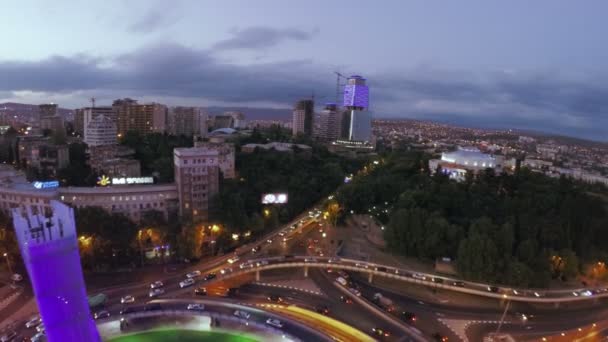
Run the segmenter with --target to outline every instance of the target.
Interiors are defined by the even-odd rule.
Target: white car
[[[186,274],[186,277],[189,278],[193,278],[197,277],[201,275],[201,271],[197,270],[191,272]]]
[[[41,319],[39,317],[35,317],[25,323],[25,327],[27,328],[31,328],[36,326],[40,324],[41,323]]]
[[[305,260],[303,261],[308,262],[317,262],[317,259],[315,258],[305,258]]]
[[[349,288],[348,290],[352,293],[358,297],[362,296],[361,295],[361,292],[358,290],[354,288]]]
[[[159,281],[156,281],[150,285],[150,288],[153,289],[159,288],[164,286],[163,282]]]
[[[239,260],[239,257],[236,255],[233,256],[233,257],[227,260],[229,262],[227,263],[233,264]]]
[[[225,269],[221,269],[220,272],[222,275],[226,274],[231,273],[233,272],[232,268],[223,268]]]
[[[412,277],[416,279],[422,280],[426,280],[426,276],[422,274],[418,273],[414,273],[413,275],[412,273]]]
[[[122,304],[133,303],[135,300],[134,296],[128,295],[121,298],[121,302]]]
[[[268,239],[266,242],[269,244],[272,244],[273,240],[272,239]]]
[[[183,288],[188,287],[194,285],[195,281],[193,278],[189,278],[182,281],[179,284],[180,288]]]
[[[329,259],[328,262],[331,263],[338,263],[340,262],[340,258],[338,257],[333,257]]]
[[[164,291],[165,292],[163,288],[156,288],[158,289],[154,289],[150,290],[149,295],[149,297],[156,297],[160,295],[164,294]]]
[[[277,319],[269,318],[266,320],[266,324],[270,325],[277,328],[281,328],[283,327],[283,323]]]
[[[203,304],[195,303],[191,303],[193,304],[188,304],[187,309],[187,310],[198,311],[202,311],[206,308],[205,307]]]
[[[287,234],[283,231],[279,232],[278,235],[282,237],[286,235]]]
[[[244,319],[248,319],[250,318],[250,314],[244,311],[240,310],[236,310],[234,313],[234,316]]]

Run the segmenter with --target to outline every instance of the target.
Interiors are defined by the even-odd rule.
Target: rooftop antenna
[[[93,108],[95,108],[95,103],[96,99],[95,97],[91,97],[90,99],[92,107]]]

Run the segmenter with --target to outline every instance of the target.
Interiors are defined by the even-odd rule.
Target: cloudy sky
[[[20,0],[0,3],[0,102],[11,101],[30,103],[54,102],[69,108],[88,105],[87,99],[94,95],[100,104],[109,104],[112,99],[125,96],[172,105],[232,105],[282,108],[314,92],[320,103],[335,99],[335,72],[365,75],[371,88],[372,109],[375,117],[405,117],[426,118],[475,126],[521,128],[554,132],[608,141],[608,23],[605,18],[608,8],[607,1],[516,0],[510,1],[467,0],[460,1],[396,0],[369,1],[359,0],[314,0],[302,1],[268,0],[148,1],[106,0],[102,1]]]

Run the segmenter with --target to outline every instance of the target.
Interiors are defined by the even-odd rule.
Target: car
[[[138,308],[136,307],[127,307],[123,309],[118,313],[121,315],[123,315],[136,312],[138,311]]]
[[[330,311],[329,310],[328,306],[324,305],[317,305],[315,308],[315,310],[316,312],[321,314],[328,315]]]
[[[281,329],[279,328],[283,328],[283,323],[277,319],[269,318],[266,320],[266,324]]]
[[[254,267],[254,264],[249,262],[245,262],[241,264],[240,264],[239,268],[242,269],[250,268]]]
[[[207,291],[205,287],[200,287],[196,289],[195,288],[194,294],[195,292],[195,295],[203,296],[207,295]]]
[[[159,288],[164,286],[163,282],[159,281],[155,281],[154,283],[150,284],[150,288],[153,289]]]
[[[463,287],[465,286],[464,282],[460,281],[453,281],[452,284],[454,286]]]
[[[203,311],[205,308],[204,304],[197,303],[187,304],[187,310],[196,311]]]
[[[240,310],[236,310],[235,312],[234,310],[234,316],[239,317],[239,318],[248,320],[251,317],[250,314],[244,311]]]
[[[327,262],[332,263],[339,263],[341,259],[338,257],[333,257],[327,260],[329,261]]]
[[[16,273],[11,276],[11,280],[13,280],[15,282],[19,282],[24,279],[23,278],[20,274],[19,274]]]
[[[538,292],[533,292],[534,296],[537,297],[541,297],[542,295]]]
[[[444,336],[439,333],[435,332],[432,336],[434,340],[434,341],[439,342],[446,342],[448,341],[448,337]]]
[[[229,262],[227,263],[233,264],[239,260],[239,257],[236,255],[235,255],[227,260]]]
[[[336,280],[337,282],[343,286],[347,286],[348,282],[345,278],[341,277],[338,277]]]
[[[233,272],[232,268],[223,268],[225,269],[221,269],[220,272],[222,275],[226,274],[231,273]]]
[[[193,278],[197,277],[201,275],[201,271],[197,270],[191,272],[186,274],[186,277],[189,278]]]
[[[135,302],[135,298],[132,296],[130,295],[128,295],[121,298],[121,303],[124,304],[131,303]]]
[[[149,293],[149,297],[156,297],[160,295],[164,294],[164,289],[162,288],[158,288],[156,289],[151,289]]]
[[[94,314],[94,319],[98,319],[110,317],[110,313],[106,310],[102,310],[97,312]]]
[[[205,281],[211,280],[217,277],[216,273],[209,273],[205,275],[204,278]]]
[[[195,283],[195,280],[193,278],[189,278],[184,280],[179,283],[180,288],[183,288],[191,286]]]
[[[345,303],[347,304],[351,304],[353,303],[351,298],[347,296],[342,295],[341,297],[340,295],[340,300]]]
[[[30,339],[31,342],[41,342],[46,340],[45,338],[45,334],[41,332],[37,333],[33,336]]]
[[[11,341],[16,337],[17,337],[17,333],[15,331],[11,331],[0,337],[0,341],[2,342],[6,342]]]
[[[267,239],[267,241],[266,241],[268,244],[272,244],[273,240],[271,239]]]
[[[383,329],[375,327],[375,328],[372,329],[372,331],[375,336],[386,337],[390,337],[391,335],[389,332]]]
[[[256,266],[258,267],[266,265],[268,265],[268,261],[266,260],[261,260],[256,262]]]
[[[413,275],[412,273],[412,278],[418,279],[421,280],[426,280],[426,276],[422,274],[418,273],[414,273]]]
[[[362,296],[361,295],[361,293],[358,289],[354,288],[353,289],[352,287],[348,289],[349,291],[350,292],[357,296],[358,297]]]
[[[590,291],[588,290],[584,290],[580,292],[580,295],[587,297],[591,296],[594,294]]]
[[[495,293],[498,293],[499,292],[499,288],[495,286],[487,286],[487,291]]]
[[[37,326],[36,327],[36,331],[39,332],[43,332],[45,331],[45,327],[44,323],[42,323]]]
[[[317,259],[315,258],[305,258],[305,260],[303,261],[308,262],[317,262]]]
[[[344,271],[340,270],[338,273],[339,276],[345,279],[349,279],[349,277],[348,273],[347,273]]]
[[[287,234],[283,231],[279,232],[278,235],[282,237],[286,235]]]
[[[273,294],[273,295],[268,296],[267,299],[272,302],[280,303],[284,302],[284,299],[282,297]]]
[[[409,322],[415,322],[417,319],[416,315],[414,313],[406,311],[404,311],[401,313],[401,317],[404,321]]]
[[[433,277],[431,278],[432,282],[436,283],[441,284],[444,282],[444,279],[435,277]]]
[[[239,292],[239,288],[238,287],[236,288],[232,287],[234,288],[229,288],[226,294],[227,296],[231,296],[235,295]]]
[[[254,254],[260,251],[261,250],[261,246],[257,246],[252,248],[252,253]]]
[[[26,328],[31,328],[36,326],[40,324],[41,323],[41,319],[38,317],[33,317],[33,318],[26,322],[25,325]]]

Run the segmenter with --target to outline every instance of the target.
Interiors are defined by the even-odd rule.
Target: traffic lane
[[[397,332],[397,328],[370,312],[362,306],[356,303],[348,304],[340,301],[340,297],[343,295],[341,291],[335,288],[334,284],[321,273],[321,271],[312,269],[308,272],[310,277],[326,295],[329,299],[327,304],[330,309],[329,316],[333,317],[345,323],[357,328],[365,333],[372,335],[372,330],[376,327],[390,332],[393,337],[398,336]]]
[[[409,297],[402,293],[397,293],[390,290],[376,287],[373,283],[367,282],[366,276],[356,272],[348,272],[352,279],[356,281],[358,285],[386,295],[391,299],[395,298],[400,302],[409,307],[420,309],[429,309],[447,316],[451,316],[461,319],[484,320],[499,320],[505,308],[500,306],[498,301],[496,301],[496,309],[472,307],[465,307],[453,305],[422,301],[424,304],[416,298]],[[561,305],[559,309],[538,308],[534,306],[517,303],[512,303],[507,315],[508,319],[521,319],[521,313],[534,316],[533,322],[546,322],[548,323],[561,322],[571,323],[573,319],[579,320],[584,323],[602,317],[608,317],[608,310],[599,305],[592,308],[574,307],[576,308],[563,308]],[[569,315],[563,315],[566,311]]]
[[[315,295],[300,291],[281,288],[269,287],[252,284],[247,284],[247,285],[240,287],[238,292],[235,298],[252,299],[256,299],[262,302],[270,303],[269,298],[272,296],[277,296],[281,298],[281,303],[286,304],[294,304],[303,307],[310,308],[313,312],[318,307],[323,306],[328,304],[328,298],[324,296]]]

